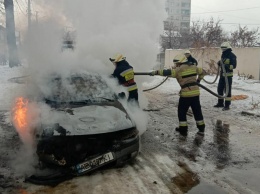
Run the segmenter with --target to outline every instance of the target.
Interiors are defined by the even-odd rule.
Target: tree
[[[212,17],[208,22],[200,21],[193,21],[192,24],[190,32],[191,42],[191,46],[195,48],[202,47],[210,47],[219,46],[223,41],[225,39],[224,32],[221,26],[220,25],[221,20],[214,21],[214,20]]]
[[[173,20],[166,20],[168,21],[164,21],[164,34],[162,35],[160,35],[160,44],[164,52],[165,48],[166,49],[180,48],[180,39],[181,35],[180,35],[178,27]]]
[[[193,21],[191,27],[190,31],[191,43],[192,41],[191,45],[194,49],[195,48],[203,47],[205,43],[204,42],[204,27],[205,29],[204,25],[202,25],[200,21]]]
[[[258,45],[259,37],[259,31],[258,33],[259,28],[253,30],[249,30],[247,26],[241,27],[240,24],[238,30],[231,32],[231,37],[229,38],[229,42],[230,40],[232,46],[237,47],[250,47]]]
[[[224,38],[222,26],[221,28],[220,24],[221,20],[214,21],[213,17],[212,19],[211,17],[210,21],[205,24],[205,30],[206,28],[205,37],[205,42],[210,46],[215,47],[213,46],[218,46],[222,43]]]
[[[5,13],[6,17],[6,31],[8,48],[9,60],[9,66],[11,67],[18,66],[19,64],[18,54],[17,49],[15,31],[14,13],[14,9],[13,0],[4,0]]]

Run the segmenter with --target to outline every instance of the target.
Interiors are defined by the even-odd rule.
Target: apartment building
[[[168,31],[171,25],[174,25],[175,30],[181,33],[181,32],[186,31],[190,29],[190,22],[191,14],[190,16],[191,10],[191,0],[166,0],[165,5],[166,12],[168,13],[168,17],[166,21],[164,21],[164,29]]]

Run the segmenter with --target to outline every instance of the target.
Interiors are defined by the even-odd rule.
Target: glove
[[[201,83],[199,82],[202,80],[198,79],[196,81],[197,83]]]
[[[150,75],[151,76],[158,75],[159,74],[158,70],[157,70],[150,72],[149,76]]]
[[[122,93],[118,93],[118,97],[122,99],[124,99],[126,96],[124,92],[120,92]]]

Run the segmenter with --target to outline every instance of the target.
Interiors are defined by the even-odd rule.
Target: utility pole
[[[31,26],[31,0],[28,0],[28,32],[30,32]]]
[[[8,48],[9,60],[9,67],[19,66],[19,61],[17,48],[16,41],[15,30],[14,11],[14,9],[13,0],[4,0],[5,13],[6,17],[6,32]]]

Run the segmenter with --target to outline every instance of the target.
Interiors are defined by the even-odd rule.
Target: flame
[[[20,189],[19,190],[19,194],[28,194],[30,193],[26,191],[26,190],[22,188]]]
[[[21,97],[20,97],[16,99],[14,108],[13,109],[13,121],[15,126],[19,133],[25,133],[28,129],[28,106],[29,100],[25,98]]]

